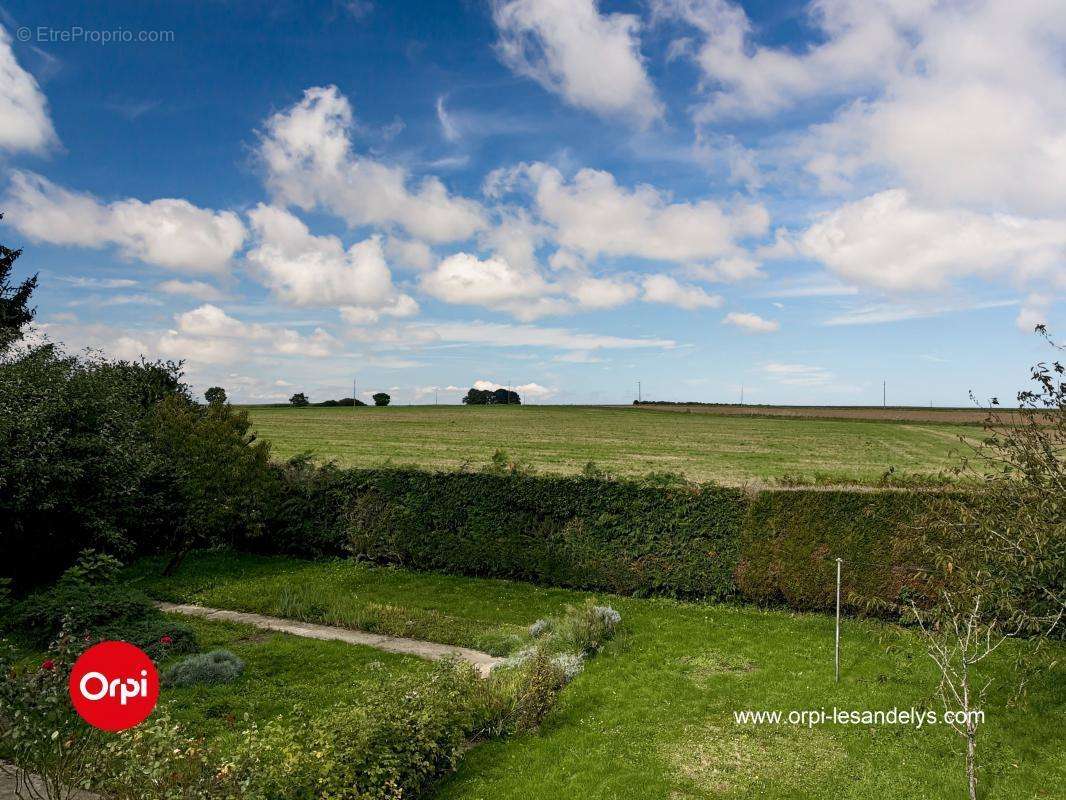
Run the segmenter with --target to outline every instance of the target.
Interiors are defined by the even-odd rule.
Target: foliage
[[[345,407],[366,406],[366,403],[356,398],[347,397],[336,400],[330,399],[313,405],[324,407]]]
[[[193,401],[181,379],[180,365],[174,363],[110,361],[92,356],[77,357],[64,354],[56,345],[44,345],[0,362],[0,514],[6,523],[0,529],[0,571],[17,579],[16,592],[56,577],[83,548],[94,548],[123,558],[168,547],[179,554],[192,545],[219,544],[252,537],[262,528],[264,507],[277,485],[277,475],[268,462],[268,447],[251,436],[246,414],[225,405],[201,406]]]
[[[37,285],[37,274],[27,278],[17,285],[11,282],[11,274],[14,263],[22,254],[21,250],[12,249],[0,244],[0,354],[22,337],[24,327],[31,322],[34,316],[34,310],[29,305],[29,300]],[[0,212],[0,220],[4,216]]]
[[[377,392],[372,397],[376,406],[388,406],[391,400],[391,396],[389,394],[382,392]]]
[[[31,665],[19,665],[14,651],[9,648],[0,649],[0,754],[12,762],[17,796],[25,798],[46,798],[50,800],[64,800],[84,781],[86,764],[91,763],[99,752],[103,738],[100,733],[83,722],[70,703],[67,684],[72,665],[81,651],[69,626],[65,626],[43,660]],[[40,785],[31,779],[33,775],[40,776]]]
[[[278,719],[244,732],[232,758],[232,771],[244,796],[251,798],[348,798],[364,800],[417,796],[438,776],[455,768],[468,735],[476,726],[475,693],[478,681],[470,667],[448,661],[440,663],[426,680],[388,685],[383,683],[364,703],[315,712],[299,708],[292,719]]]
[[[227,403],[227,396],[224,388],[216,386],[215,387],[211,387],[205,391],[205,399],[209,405],[221,405]]]
[[[228,650],[218,649],[210,652],[190,655],[168,668],[163,676],[164,684],[172,686],[190,686],[200,684],[226,683],[237,679],[244,671],[244,662]]]
[[[289,400],[290,404],[294,407],[305,407],[310,405],[305,393],[299,392],[292,395]]]
[[[924,549],[957,604],[967,607],[975,601],[986,609],[991,623],[1021,635],[1040,638],[1066,636],[1066,408],[1066,368],[1059,360],[1038,363],[1030,370],[1034,388],[1018,392],[1019,412],[1003,413],[994,397],[985,424],[986,436],[957,470],[980,480],[980,491],[942,498],[921,521]],[[1037,330],[1046,337],[1043,325]]]
[[[568,606],[564,615],[560,618],[552,621],[550,637],[560,643],[565,649],[588,656],[594,654],[608,641],[613,637],[621,619],[620,614],[612,608],[598,605],[590,599],[580,606]]]
[[[113,558],[87,550],[73,567],[68,569],[53,586],[32,593],[15,605],[11,615],[12,628],[24,635],[31,644],[44,645],[64,631],[85,641],[114,640],[128,641],[151,652],[179,653],[195,650],[196,642],[192,631],[184,624],[172,621],[154,607],[148,598],[125,582],[117,580],[118,562]],[[166,648],[159,646],[166,637]]]
[[[494,390],[470,388],[467,393],[462,399],[462,403],[466,405],[521,405],[521,400],[519,394],[512,390],[501,388]]]

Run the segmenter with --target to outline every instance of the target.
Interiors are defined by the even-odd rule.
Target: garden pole
[[[840,607],[841,585],[841,575],[842,559],[837,557],[836,562],[837,566],[836,575],[836,617],[835,640],[835,682],[839,684],[840,672]]]

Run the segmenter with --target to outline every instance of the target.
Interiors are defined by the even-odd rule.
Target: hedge
[[[906,596],[913,583],[917,533],[914,523],[930,494],[895,491],[794,489],[747,493],[738,489],[675,482],[657,483],[512,473],[428,472],[415,469],[386,468],[315,471],[298,480],[282,519],[265,539],[247,543],[256,549],[310,557],[344,555],[413,568],[468,575],[519,579],[544,584],[624,594],[743,600],[810,610],[833,608],[836,557],[845,558],[844,597],[853,608],[870,598],[893,601]]]

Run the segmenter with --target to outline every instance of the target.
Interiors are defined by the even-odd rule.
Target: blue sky
[[[964,405],[969,395],[1011,397],[1044,350],[1030,332],[1035,321],[1061,330],[1066,265],[1066,17],[1054,3],[819,0],[812,2],[517,0],[434,2],[30,3],[0,2],[0,238],[27,250],[18,267],[39,272],[38,335],[124,357],[183,358],[194,386],[223,385],[237,401],[278,401],[300,389],[316,400],[386,389],[397,402],[454,402],[475,382],[517,386],[527,402],[629,402],[640,379],[645,398],[720,401],[779,403],[874,404],[887,380],[889,403]]]

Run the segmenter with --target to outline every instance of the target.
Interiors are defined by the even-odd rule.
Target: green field
[[[477,743],[433,795],[439,799],[619,798],[677,800],[692,798],[792,800],[823,798],[870,800],[899,797],[964,798],[963,741],[945,725],[751,725],[736,722],[734,711],[827,709],[878,710],[919,708],[938,711],[935,670],[915,632],[870,620],[844,619],[842,626],[843,656],[840,685],[833,684],[833,618],[718,604],[600,596],[623,615],[620,632],[564,691],[538,732]],[[191,556],[173,578],[159,578],[160,560],[142,562],[127,573],[130,581],[156,597],[340,623],[370,605],[389,606],[395,622],[407,616],[420,636],[434,632],[423,624],[430,613],[468,632],[524,630],[532,621],[584,600],[587,594],[514,582],[411,572],[356,564],[216,553]],[[197,623],[206,645],[232,647],[249,665],[237,684],[169,692],[183,719],[211,734],[235,717],[261,722],[295,703],[355,703],[368,683],[368,663],[382,661],[392,676],[428,669],[416,659],[337,643],[318,642],[211,623]],[[982,799],[1063,797],[1066,790],[1065,732],[1066,692],[1060,645],[1048,651],[1061,665],[1038,675],[1025,697],[1008,704],[1013,655],[1009,646],[981,665],[980,680],[992,679],[979,738]]]
[[[590,460],[615,475],[630,476],[666,471],[683,474],[690,479],[736,485],[793,476],[850,482],[878,480],[890,467],[905,475],[932,475],[955,464],[962,434],[972,439],[980,435],[980,428],[971,426],[840,420],[747,418],[691,413],[665,413],[625,407],[533,406],[507,407],[418,406],[377,408],[304,408],[250,407],[251,418],[260,436],[272,442],[276,456],[286,458],[305,451],[343,466],[377,466],[387,463],[446,469],[484,465],[498,448],[541,472],[579,473]]]

